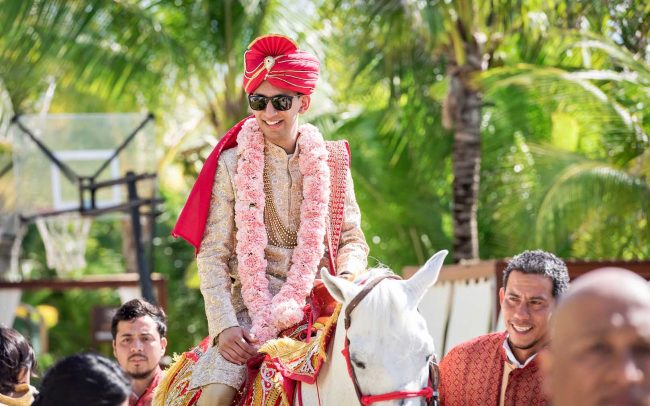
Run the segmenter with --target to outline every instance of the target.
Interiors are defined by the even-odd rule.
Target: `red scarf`
[[[232,148],[237,146],[237,137],[245,121],[252,116],[248,116],[234,126],[223,136],[205,161],[199,175],[179,216],[175,226],[171,234],[175,237],[181,237],[195,247],[195,255],[199,252],[200,245],[202,240],[209,211],[212,190],[219,157],[222,151]]]

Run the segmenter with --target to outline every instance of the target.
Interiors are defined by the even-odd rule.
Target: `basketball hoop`
[[[82,269],[86,267],[85,253],[87,240],[91,224],[92,224],[92,218],[82,216],[78,213],[68,213],[64,215],[45,217],[37,217],[35,221],[40,234],[45,246],[47,262],[48,267],[56,270],[59,276],[67,276],[73,271]]]
[[[46,249],[47,266],[56,270],[59,275],[69,275],[86,267],[85,252],[91,219],[111,216],[113,220],[130,215],[134,243],[128,247],[135,252],[143,297],[153,303],[155,299],[151,285],[149,266],[142,240],[141,208],[148,208],[152,220],[157,213],[156,206],[163,201],[155,196],[156,183],[152,182],[149,188],[136,187],[144,180],[156,178],[155,131],[149,123],[155,118],[152,114],[132,113],[110,114],[73,114],[19,115],[12,117],[12,127],[15,131],[12,156],[14,171],[17,175],[15,185],[16,207],[22,221],[36,223]]]

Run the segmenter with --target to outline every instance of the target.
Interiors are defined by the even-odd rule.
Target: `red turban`
[[[245,66],[243,86],[247,93],[253,93],[264,80],[277,87],[294,91],[303,94],[312,94],[319,75],[319,61],[314,55],[308,52],[298,50],[297,45],[287,37],[275,34],[260,36],[252,42],[245,53]]]

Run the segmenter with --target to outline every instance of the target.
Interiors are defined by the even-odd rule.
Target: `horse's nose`
[[[424,401],[421,399],[416,398],[412,398],[410,399],[401,399],[397,401],[397,405],[400,406],[419,406],[426,405],[426,401]]]

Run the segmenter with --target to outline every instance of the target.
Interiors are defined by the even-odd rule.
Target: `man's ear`
[[[113,353],[114,357],[117,358],[116,349],[116,341],[114,338],[112,341],[112,345]]]
[[[505,291],[503,287],[501,287],[499,291],[499,297],[501,309],[503,307],[503,303],[505,295]]]
[[[311,100],[311,96],[309,95],[302,95],[300,98],[300,106],[299,113],[302,114],[306,112],[309,109]]]
[[[165,351],[166,351],[167,341],[166,337],[162,337],[160,341],[161,343],[162,354],[160,355],[164,355]]]

